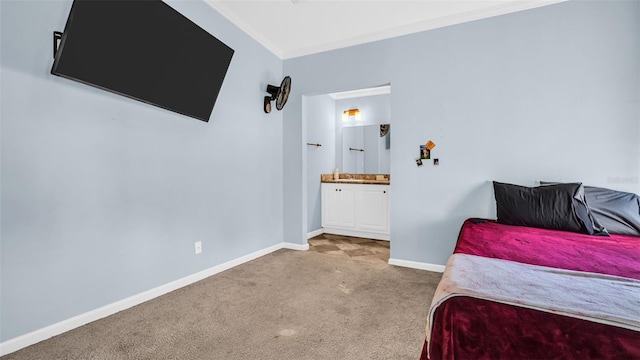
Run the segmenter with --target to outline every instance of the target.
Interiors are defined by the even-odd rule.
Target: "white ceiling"
[[[416,0],[411,1],[367,0],[343,0],[339,1],[321,0],[204,0],[211,6],[237,26],[282,59],[286,59],[427,30],[557,3],[567,0]]]

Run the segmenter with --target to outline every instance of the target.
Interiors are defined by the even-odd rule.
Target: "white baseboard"
[[[445,265],[441,265],[426,263],[411,261],[391,258],[388,260],[388,264],[398,266],[405,267],[442,273],[445,269]]]
[[[281,242],[272,246],[254,252],[226,262],[138,294],[73,317],[34,331],[5,341],[0,344],[0,356],[3,356],[52,337],[134,306],[196,282],[239,265],[284,248],[296,250],[308,250],[308,245]]]
[[[294,250],[305,251],[309,249],[309,244],[298,244],[286,242],[283,242],[281,248],[291,249]]]
[[[324,233],[324,229],[322,228],[319,229],[314,231],[309,232],[307,235],[307,239],[309,239],[322,234]]]

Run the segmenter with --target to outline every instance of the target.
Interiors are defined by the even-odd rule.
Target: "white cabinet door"
[[[340,222],[340,211],[339,213],[340,205],[340,198],[336,184],[326,183],[321,183],[321,193],[322,227],[332,227],[339,226]]]
[[[340,226],[343,227],[354,228],[356,225],[356,204],[355,187],[351,185],[339,186],[338,191],[340,199]]]
[[[356,201],[357,207],[356,211],[357,215],[356,228],[359,230],[385,233],[389,233],[389,186],[385,185],[362,185],[357,187],[357,196]]]
[[[355,228],[355,189],[350,185],[346,185],[327,183],[322,183],[322,226],[325,227],[330,227]]]

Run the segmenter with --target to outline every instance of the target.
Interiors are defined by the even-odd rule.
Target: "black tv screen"
[[[50,73],[87,84],[204,121],[208,121],[210,117],[232,57],[235,51],[162,1],[156,0],[74,0]]]

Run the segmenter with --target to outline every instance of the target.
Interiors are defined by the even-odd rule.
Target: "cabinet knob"
[[[386,191],[384,191],[382,192],[386,194]]]

